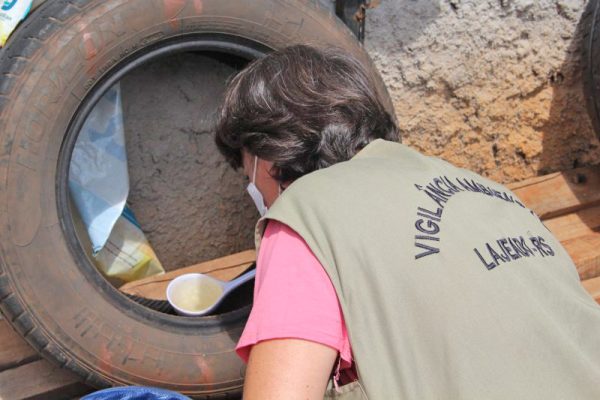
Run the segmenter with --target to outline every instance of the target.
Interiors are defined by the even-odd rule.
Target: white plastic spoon
[[[239,286],[255,277],[256,269],[253,269],[230,281],[224,281],[199,273],[190,273],[179,276],[171,281],[167,287],[166,292],[167,299],[176,312],[182,315],[191,316],[200,316],[208,314],[216,308],[229,293]]]

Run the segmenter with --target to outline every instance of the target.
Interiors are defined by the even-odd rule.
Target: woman
[[[341,398],[401,399],[600,398],[600,335],[588,335],[584,332],[600,332],[600,308],[581,287],[574,265],[562,247],[531,212],[505,187],[438,159],[426,157],[396,142],[399,132],[378,99],[374,86],[358,61],[338,50],[321,50],[306,46],[292,46],[253,62],[229,83],[215,138],[219,149],[234,168],[242,168],[250,180],[248,190],[263,217],[257,226],[258,267],[253,310],[238,346],[238,354],[248,362],[244,399],[322,399],[329,379],[335,383],[330,393]]]

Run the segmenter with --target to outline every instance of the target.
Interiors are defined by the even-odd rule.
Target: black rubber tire
[[[78,374],[87,383],[96,387],[133,384],[165,387],[198,398],[231,398],[240,395],[245,368],[235,355],[234,348],[249,312],[248,305],[211,317],[188,319],[162,314],[139,305],[119,293],[98,274],[74,237],[73,225],[67,216],[66,166],[69,158],[63,155],[72,149],[77,125],[114,72],[151,51],[183,43],[190,38],[230,41],[254,48],[256,54],[295,43],[313,43],[343,47],[358,56],[372,72],[383,100],[393,116],[391,101],[376,70],[350,31],[330,13],[319,6],[320,1],[260,0],[245,2],[233,0],[48,0],[34,12],[10,39],[0,62],[0,309],[15,329],[45,357]]]
[[[586,6],[579,23],[579,29],[582,34],[582,57],[584,69],[583,78],[583,83],[588,111],[596,133],[600,138],[600,1],[596,0],[590,0]]]

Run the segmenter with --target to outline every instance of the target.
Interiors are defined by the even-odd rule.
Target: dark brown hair
[[[232,80],[227,88],[216,129],[216,144],[231,166],[237,169],[241,166],[241,149],[244,148],[252,154],[273,162],[278,172],[275,178],[282,182],[293,180],[308,173],[349,159],[375,138],[399,141],[398,131],[392,118],[380,102],[374,84],[360,62],[348,54],[338,49],[319,49],[305,45],[294,45],[267,55],[251,63]]]

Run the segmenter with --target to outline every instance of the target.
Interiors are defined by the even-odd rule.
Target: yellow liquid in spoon
[[[171,300],[180,308],[187,311],[196,312],[204,310],[216,303],[223,293],[223,287],[209,279],[198,280],[192,280],[183,282],[173,295]]]

